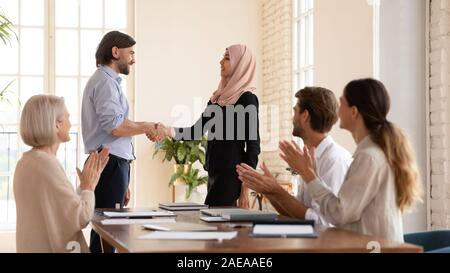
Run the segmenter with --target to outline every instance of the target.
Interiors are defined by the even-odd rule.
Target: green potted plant
[[[199,170],[192,167],[195,162],[199,161],[202,165],[205,164],[205,153],[207,142],[205,135],[201,140],[185,141],[175,141],[169,138],[167,138],[155,144],[155,150],[153,157],[159,152],[166,152],[162,161],[175,161],[174,168],[174,172],[169,181],[169,186],[180,185],[186,185],[186,191],[185,198],[189,199],[196,188],[201,185],[206,184],[208,180],[208,176],[199,176]]]
[[[14,25],[0,10],[0,38],[2,41],[4,45],[9,45],[11,41],[14,37],[17,41],[18,39],[17,35],[14,30]],[[13,82],[14,81],[10,81],[0,92],[0,103],[4,103],[6,102],[12,105],[12,103],[8,96],[13,95],[9,88]],[[19,104],[20,106],[20,100],[19,102],[18,100]]]

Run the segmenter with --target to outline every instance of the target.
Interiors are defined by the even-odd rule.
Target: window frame
[[[78,117],[77,121],[72,123],[72,127],[70,131],[71,136],[75,138],[74,143],[76,151],[76,162],[77,166],[82,166],[87,155],[84,154],[84,148],[81,133],[81,106],[83,91],[82,85],[83,81],[89,79],[90,75],[82,75],[81,34],[83,30],[94,30],[101,31],[102,35],[113,29],[106,27],[106,8],[105,4],[107,0],[102,0],[102,27],[81,27],[81,17],[80,0],[78,0],[78,27],[56,27],[56,0],[43,0],[43,12],[44,20],[42,26],[31,26],[22,24],[21,8],[22,0],[18,0],[18,22],[16,22],[16,32],[19,38],[20,36],[22,29],[43,29],[43,40],[43,75],[29,75],[21,73],[21,55],[20,40],[17,46],[17,60],[18,64],[17,73],[1,73],[0,77],[13,77],[17,83],[17,97],[21,99],[22,93],[22,89],[20,83],[24,77],[38,77],[43,79],[43,94],[57,94],[56,85],[57,78],[65,78],[76,79],[77,83],[78,113]],[[60,29],[63,30],[76,30],[78,34],[78,70],[76,75],[65,76],[56,74],[56,31]],[[19,128],[20,114],[23,108],[25,101],[21,101],[20,106],[16,108],[17,116],[17,123],[0,123],[0,134],[8,135],[9,134],[17,134],[16,157],[18,161],[23,151],[30,149],[21,140],[18,132]],[[127,24],[126,28],[116,28],[120,31],[124,31],[134,37],[135,0],[125,0],[127,7]],[[129,101],[130,109],[130,119],[134,114],[134,85],[135,75],[133,71],[126,78],[126,86],[123,86]],[[11,201],[15,205],[13,197],[12,199],[6,199],[7,209],[6,219],[0,219],[0,230],[10,230],[15,228],[15,219],[11,223],[8,214],[9,208]],[[11,192],[14,169],[9,169],[5,172],[0,172],[0,178],[7,177],[8,185],[8,198]],[[67,150],[70,143],[65,143],[60,146],[59,153],[63,154],[63,160],[62,165],[66,169],[67,159],[71,152]],[[75,177],[75,181],[71,181],[75,189],[78,185],[78,180],[75,169],[71,170],[66,170],[67,175],[69,179]],[[8,146],[8,163],[10,159],[9,152],[12,146]],[[95,61],[94,56],[92,56],[92,61]]]

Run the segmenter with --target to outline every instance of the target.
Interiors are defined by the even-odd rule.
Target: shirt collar
[[[111,68],[110,67],[105,65],[102,65],[98,68],[104,72],[119,83],[120,85],[122,80],[122,79],[117,72],[116,72]]]
[[[324,152],[329,145],[330,145],[335,142],[334,141],[330,134],[323,139],[315,149],[315,157],[316,159],[321,157]]]
[[[375,145],[375,144],[372,140],[370,136],[371,135],[368,135],[362,140],[360,142],[357,146],[357,147],[354,154],[356,154],[361,150]]]

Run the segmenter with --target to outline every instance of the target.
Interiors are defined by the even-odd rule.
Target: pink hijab
[[[210,100],[212,103],[216,103],[222,106],[232,105],[236,103],[242,94],[248,91],[254,93],[256,89],[254,80],[256,68],[256,61],[252,53],[248,47],[244,45],[233,45],[227,48],[229,53],[232,72],[231,76],[227,78],[222,77],[218,89],[213,94]]]

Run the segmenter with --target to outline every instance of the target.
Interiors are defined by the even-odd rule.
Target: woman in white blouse
[[[357,145],[353,161],[337,196],[331,191],[316,173],[314,163],[314,150],[300,149],[295,143],[283,142],[279,144],[282,151],[281,156],[290,166],[298,172],[306,183],[305,189],[315,202],[319,204],[321,212],[328,221],[338,227],[369,235],[377,236],[393,241],[403,242],[402,213],[409,208],[416,199],[420,199],[421,192],[420,181],[414,156],[411,146],[402,130],[386,119],[390,106],[390,98],[384,85],[379,81],[372,79],[361,79],[350,82],[345,88],[343,95],[340,99],[339,115],[340,119],[340,127],[350,131]]]
[[[14,176],[14,194],[16,202],[17,217],[16,230],[16,244],[17,252],[68,252],[73,250],[84,252],[89,251],[82,232],[93,216],[95,204],[94,191],[102,171],[108,160],[109,149],[105,149],[100,153],[92,153],[81,172],[77,167],[77,171],[80,181],[80,196],[75,192],[56,156],[60,144],[70,140],[69,132],[71,125],[66,107],[63,98],[50,95],[38,95],[30,98],[25,105],[21,115],[20,128],[20,134],[24,143],[32,147],[29,151],[25,152],[17,164]]]

